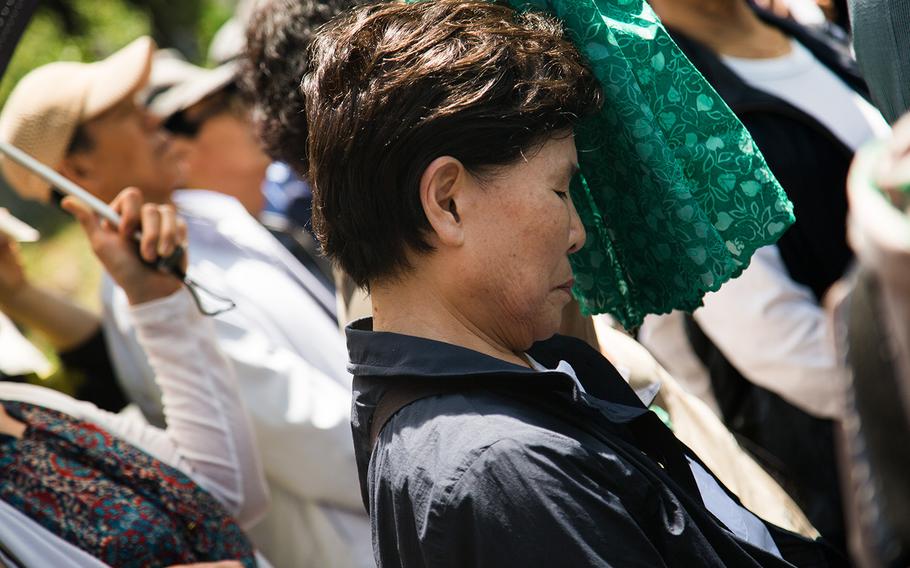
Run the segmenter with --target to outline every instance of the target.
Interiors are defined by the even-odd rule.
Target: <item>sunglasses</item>
[[[164,129],[175,135],[191,138],[195,138],[198,134],[204,121],[201,117],[194,120],[188,119],[182,110],[170,116],[162,125]]]
[[[205,101],[203,109],[193,117],[188,116],[187,110],[178,111],[166,119],[162,125],[164,129],[175,135],[191,138],[195,138],[206,121],[216,116],[226,113],[238,113],[244,110],[244,104],[237,95],[237,89],[231,84],[229,87],[210,97],[210,100]]]

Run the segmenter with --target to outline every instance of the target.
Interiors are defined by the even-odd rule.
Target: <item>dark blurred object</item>
[[[910,0],[849,0],[853,26],[854,44],[857,60],[868,83],[873,100],[888,121],[893,124],[898,118],[910,109]]]
[[[5,0],[0,8],[0,78],[5,71],[20,39],[38,4],[38,0]]]
[[[68,373],[79,375],[73,395],[76,399],[90,401],[100,408],[113,412],[120,412],[128,403],[125,393],[117,381],[105,340],[103,329],[99,328],[98,332],[79,345],[67,351],[59,353],[61,363],[66,369]]]
[[[850,295],[848,311],[847,354],[854,376],[848,398],[848,411],[844,423],[848,451],[846,472],[848,504],[853,511],[851,524],[855,529],[851,544],[852,553],[861,566],[882,566],[897,568],[910,566],[910,484],[907,479],[910,468],[910,431],[906,406],[902,404],[901,382],[907,383],[908,377],[898,371],[892,346],[893,337],[883,302],[881,283],[874,273],[862,269]]]
[[[825,12],[829,20],[841,27],[845,31],[850,32],[851,28],[850,18],[848,12],[847,0],[826,0],[818,2],[820,6]]]
[[[859,152],[851,168],[848,189],[850,202],[849,235],[859,266],[854,276],[833,292],[827,303],[832,312],[837,343],[852,368],[852,378],[845,421],[846,465],[846,498],[850,514],[851,550],[858,564],[865,567],[910,567],[910,444],[910,324],[910,223],[905,197],[910,188],[910,120],[909,116],[896,124],[890,142],[868,147]]]

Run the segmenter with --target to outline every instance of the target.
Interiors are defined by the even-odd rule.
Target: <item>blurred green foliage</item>
[[[234,7],[230,0],[132,0],[72,0],[42,3],[23,35],[0,85],[0,105],[4,101],[17,81],[33,68],[54,61],[93,61],[106,56],[142,35],[152,34],[161,47],[176,47],[192,61],[202,64],[209,44],[216,31],[232,14]]]
[[[23,35],[0,85],[0,101],[5,101],[15,84],[31,69],[50,62],[62,60],[73,61],[89,61],[112,52],[140,35],[147,34],[149,30],[148,21],[136,10],[121,2],[77,2],[72,5],[85,10],[79,12],[80,19],[84,18],[87,35],[75,36],[67,35],[61,14],[45,8],[39,8]]]

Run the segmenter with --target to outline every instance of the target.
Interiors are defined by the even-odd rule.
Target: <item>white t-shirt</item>
[[[722,56],[722,60],[743,80],[751,86],[777,96],[816,119],[854,151],[872,138],[882,138],[888,136],[890,128],[880,112],[860,95],[848,86],[831,70],[815,58],[811,52],[797,41],[791,40],[791,53],[780,57],[767,59],[751,59]]]

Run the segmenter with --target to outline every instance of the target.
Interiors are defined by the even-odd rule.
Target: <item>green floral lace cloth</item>
[[[513,8],[548,12],[561,20],[604,88],[605,100],[603,111],[579,124],[575,133],[581,173],[573,183],[572,196],[587,231],[587,245],[571,259],[576,279],[575,293],[585,314],[610,313],[627,329],[638,327],[647,313],[664,314],[674,309],[692,310],[700,306],[703,295],[742,273],[756,249],[775,242],[794,220],[792,206],[745,128],[674,43],[647,3],[641,0],[509,0]]]

